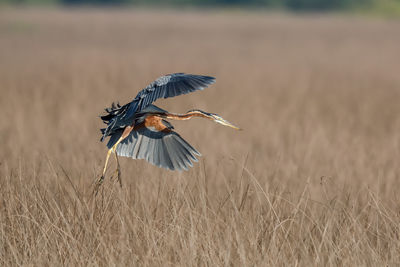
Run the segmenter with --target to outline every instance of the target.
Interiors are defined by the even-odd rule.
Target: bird
[[[104,141],[108,137],[110,137],[107,143],[108,150],[102,174],[97,184],[99,186],[103,182],[107,167],[110,155],[114,153],[117,165],[115,172],[122,187],[120,166],[118,156],[128,157],[135,159],[143,159],[152,164],[158,167],[174,171],[188,170],[197,160],[196,156],[202,156],[199,152],[179,135],[168,120],[186,120],[196,117],[205,118],[240,131],[240,128],[236,126],[214,113],[210,113],[197,109],[193,109],[184,114],[171,113],[152,104],[152,103],[161,98],[168,98],[190,93],[195,91],[202,90],[215,83],[215,78],[210,76],[199,75],[180,73],[174,73],[159,77],[139,92],[131,102],[122,106],[118,103],[112,103],[111,107],[105,109],[106,114],[99,117],[106,124],[105,128],[100,129],[102,134],[101,141]]]

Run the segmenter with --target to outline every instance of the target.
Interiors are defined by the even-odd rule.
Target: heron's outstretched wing
[[[134,159],[143,159],[156,166],[171,170],[188,170],[188,168],[193,166],[192,161],[197,162],[196,156],[202,155],[181,137],[180,135],[173,131],[155,131],[148,128],[144,127],[137,130],[132,131],[129,136],[119,143],[116,149],[116,152],[119,156],[130,157]],[[113,139],[118,139],[119,135],[113,135],[109,142],[111,144]]]
[[[128,117],[142,110],[159,98],[167,98],[189,93],[199,90],[202,90],[215,82],[215,78],[210,76],[197,75],[181,73],[175,73],[162,76],[157,79],[137,94],[137,95],[131,103],[127,112]]]

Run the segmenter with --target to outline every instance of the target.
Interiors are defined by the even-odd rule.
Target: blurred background
[[[397,175],[398,122],[399,66],[400,25],[394,14],[400,1],[346,0],[324,1],[320,0],[254,1],[138,1],[126,2],[66,1],[47,5],[37,2],[12,1],[5,3],[0,10],[0,66],[1,148],[0,159],[4,166],[18,166],[23,158],[28,163],[36,162],[40,165],[45,157],[64,166],[87,183],[99,173],[106,152],[104,144],[98,142],[102,123],[98,117],[105,107],[118,100],[121,104],[129,102],[139,90],[161,75],[176,72],[183,72],[216,76],[217,83],[205,91],[157,102],[161,106],[172,112],[184,112],[195,107],[217,113],[246,130],[234,132],[202,120],[175,123],[178,131],[202,153],[201,164],[207,172],[230,177],[246,164],[254,175],[272,183],[294,185],[312,177],[335,176],[337,181],[347,181],[374,182],[377,176]],[[123,159],[122,163],[129,173],[140,171],[175,176],[142,162]],[[390,183],[386,182],[381,189],[390,189]],[[392,168],[381,167],[391,163]]]
[[[100,171],[105,154],[105,145],[99,142],[99,130],[103,125],[98,117],[114,100],[124,104],[130,101],[139,90],[161,75],[176,72],[183,72],[215,76],[218,82],[208,90],[156,102],[171,112],[184,112],[195,107],[217,113],[246,130],[234,132],[202,120],[175,123],[178,131],[203,154],[200,166],[217,177],[235,175],[245,163],[253,174],[270,182],[300,184],[310,177],[335,176],[338,181],[375,181],[380,164],[395,164],[397,153],[398,105],[400,24],[393,13],[380,13],[386,4],[392,12],[400,1],[346,0],[324,1],[320,0],[254,1],[170,1],[165,2],[150,1],[114,2],[61,2],[51,6],[36,2],[11,2],[0,9],[0,86],[1,94],[0,105],[3,118],[0,123],[1,133],[1,161],[15,167],[23,160],[41,165],[44,158],[54,160],[88,183]],[[163,172],[144,162],[123,159],[122,163],[129,173],[138,171],[174,176],[175,173]],[[384,183],[382,190],[390,188],[389,183]],[[381,168],[384,173],[391,168]]]
[[[378,14],[388,16],[398,16],[400,13],[400,1],[396,0],[1,0],[0,4],[9,5],[80,5],[93,6],[97,5],[118,6],[132,6],[165,7],[182,8],[186,7],[221,8],[247,8],[256,9],[260,8],[268,10],[285,10],[297,12],[302,11],[318,11],[320,12],[333,11]]]

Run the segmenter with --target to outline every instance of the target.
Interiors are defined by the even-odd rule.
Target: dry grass
[[[0,108],[0,265],[73,266],[98,266],[129,265],[154,266],[400,266],[399,144],[400,114],[400,23],[395,21],[368,20],[344,17],[333,17],[191,12],[161,12],[137,10],[0,10]],[[104,144],[99,142],[101,123],[97,116],[113,101],[127,102],[143,87],[159,75],[178,71],[217,76],[217,84],[205,91],[158,102],[160,106],[177,113],[196,108],[218,113],[246,130],[239,132],[202,120],[175,123],[178,132],[204,155],[189,172],[178,173],[161,170],[141,161],[121,159],[125,187],[120,189],[116,181],[107,179],[98,197],[91,200],[92,183],[100,174],[106,151]]]

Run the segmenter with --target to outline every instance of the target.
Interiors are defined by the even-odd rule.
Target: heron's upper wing
[[[129,136],[119,143],[116,149],[116,153],[120,156],[130,157],[134,159],[143,159],[156,166],[167,169],[174,170],[186,170],[190,167],[193,166],[192,161],[197,162],[196,156],[200,156],[199,152],[183,139],[180,135],[173,131],[157,131],[144,127],[131,132]],[[118,140],[119,136],[112,136],[109,143],[114,139]]]
[[[170,74],[160,77],[150,84],[148,86],[138,93],[134,100],[130,104],[127,114],[128,117],[132,115],[136,112],[140,111],[156,100],[160,98],[167,98],[189,93],[198,90],[202,90],[215,82],[215,78],[210,76],[195,75],[191,74],[179,73],[173,73],[175,74]]]

